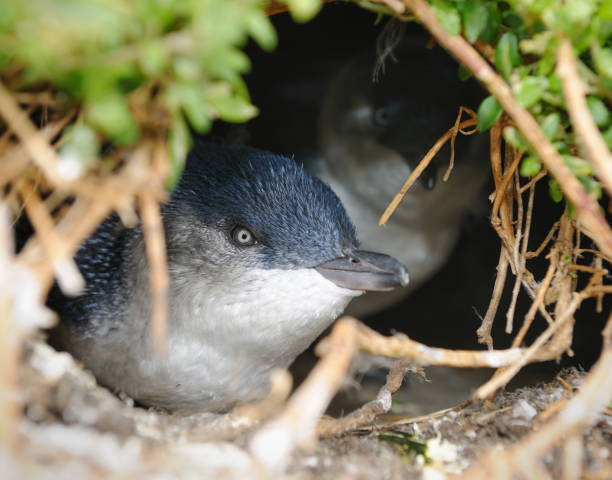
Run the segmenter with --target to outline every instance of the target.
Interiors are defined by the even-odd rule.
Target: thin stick
[[[493,340],[491,335],[491,331],[495,316],[497,312],[506,280],[508,268],[508,259],[505,253],[505,248],[502,244],[497,270],[497,273],[491,299],[486,313],[481,325],[477,330],[478,342],[482,344],[486,344],[489,350],[493,350]]]
[[[352,322],[339,320],[326,341],[326,354],[316,365],[310,374],[292,396],[281,414],[274,420],[257,432],[250,443],[250,450],[255,458],[272,471],[280,472],[284,470],[294,449],[299,446],[314,446],[317,422],[333,396],[340,387],[356,350],[355,330]]]
[[[30,183],[26,181],[23,183],[20,194],[28,216],[41,243],[46,252],[46,260],[54,271],[62,291],[69,295],[75,295],[81,291],[85,285],[85,281],[81,275],[79,270],[74,261],[69,255],[61,255],[61,245],[64,240],[57,235],[54,223],[39,195]],[[50,280],[48,279],[40,283],[45,283]]]
[[[556,269],[556,266],[558,259],[555,249],[550,255],[550,263],[548,269],[537,293],[536,297],[526,315],[522,326],[517,335],[513,341],[512,346],[514,348],[520,347],[526,334],[532,323],[535,317],[536,310],[542,305]]]
[[[157,200],[151,192],[144,190],[139,195],[139,201],[142,217],[142,228],[145,240],[146,251],[149,268],[149,277],[151,293],[152,311],[152,332],[155,346],[160,353],[165,351],[166,347],[168,304],[167,300],[169,283],[164,230],[159,207]]]
[[[17,429],[21,407],[18,402],[19,396],[18,378],[20,369],[19,364],[21,353],[22,339],[18,329],[11,318],[11,314],[13,299],[6,295],[6,288],[0,291],[0,366],[0,412],[0,443],[7,455],[16,447]],[[11,279],[1,277],[9,275],[9,263],[13,254],[13,232],[11,227],[8,208],[0,202],[0,282],[3,284]]]
[[[444,182],[448,181],[449,176],[452,171],[454,166],[455,150],[455,144],[456,138],[459,132],[465,135],[470,135],[476,132],[474,130],[468,133],[459,129],[460,121],[464,111],[470,114],[473,120],[476,121],[476,113],[472,110],[467,107],[460,106],[459,111],[454,126],[454,132],[451,138],[451,152],[449,165],[443,176],[443,180]]]
[[[519,469],[524,470],[526,465],[533,465],[547,452],[566,438],[576,435],[595,423],[607,406],[612,395],[612,342],[612,313],[603,332],[603,349],[599,359],[591,369],[576,395],[568,402],[557,416],[524,439],[520,443],[509,448],[505,453],[496,448],[491,449],[479,462],[464,472],[464,478],[489,480],[500,476],[492,476],[492,472],[504,471],[509,473],[505,478],[510,478],[511,472]],[[546,478],[534,476],[535,469],[526,477],[531,478]]]
[[[506,316],[506,323],[505,332],[509,335],[513,330],[513,323],[515,310],[523,275],[525,268],[524,256],[519,255],[519,248],[527,243],[522,234],[523,222],[523,205],[522,196],[518,193],[519,185],[518,173],[515,169],[514,179],[515,177],[515,195],[517,203],[517,230],[514,243],[513,256],[515,266],[516,276],[515,282],[512,293],[511,300]]]
[[[409,371],[415,368],[410,362],[401,360],[396,362],[387,375],[387,379],[385,384],[379,391],[375,399],[367,403],[360,408],[343,417],[337,419],[331,418],[323,420],[319,423],[317,431],[319,436],[324,438],[343,434],[360,429],[364,426],[371,424],[379,415],[386,413],[391,409],[392,403],[392,395],[398,391],[402,384],[405,376]]]
[[[530,187],[527,208],[525,219],[525,231],[521,240],[521,250],[518,261],[519,264],[517,268],[517,281],[515,285],[516,297],[513,291],[513,301],[507,313],[507,320],[506,333],[511,333],[513,328],[512,322],[513,321],[516,303],[516,298],[518,295],[519,284],[522,280],[526,270],[527,250],[529,240],[533,210],[533,206],[535,190],[535,181]],[[522,212],[522,207],[521,194],[517,191],[517,199],[519,199],[519,222],[521,222]],[[520,190],[518,183],[518,174],[517,177],[517,190]],[[518,237],[521,235],[520,228],[516,236]],[[520,242],[517,239],[517,244]]]
[[[572,126],[586,154],[587,159],[593,164],[597,173],[609,195],[612,195],[612,155],[608,149],[605,142],[588,109],[585,96],[585,87],[579,76],[571,42],[567,39],[563,39],[558,50],[558,61],[556,70],[563,83],[563,89],[568,112],[572,122]]]
[[[0,81],[0,115],[2,116],[13,131],[22,142],[23,146],[38,166],[44,171],[46,176],[58,185],[65,185],[67,182],[57,174],[56,166],[59,162],[59,158],[57,153],[41,135],[18,104],[16,100]]]
[[[455,127],[451,127],[443,136],[439,138],[419,163],[390,203],[381,216],[379,220],[379,225],[384,226],[397,208],[408,191],[417,179],[429,164],[434,157],[443,146],[452,136],[455,131]],[[474,118],[463,122],[459,126],[459,130],[476,124]]]
[[[551,228],[543,241],[537,249],[533,252],[526,252],[526,258],[529,259],[538,257],[542,252],[550,241],[558,228],[561,222],[556,221]]]
[[[486,398],[492,394],[498,389],[504,386],[526,365],[532,362],[535,355],[541,356],[546,354],[541,351],[541,347],[549,340],[551,336],[559,330],[568,322],[572,319],[574,313],[584,299],[585,295],[576,294],[564,313],[558,317],[554,323],[547,328],[529,348],[524,351],[519,359],[502,372],[495,376],[485,384],[478,388],[474,395],[474,398],[482,399]],[[561,354],[562,352],[547,352],[547,356],[552,359]]]

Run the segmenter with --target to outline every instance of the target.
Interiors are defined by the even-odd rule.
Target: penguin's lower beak
[[[341,287],[355,290],[378,291],[388,291],[400,286],[406,286],[409,281],[409,275],[404,266],[391,256],[367,251],[355,250],[348,250],[344,256],[332,259],[314,267],[322,276]]]

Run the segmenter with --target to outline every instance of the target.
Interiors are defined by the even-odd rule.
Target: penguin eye
[[[241,226],[237,226],[232,229],[231,234],[231,238],[235,245],[243,247],[251,246],[257,243],[256,239],[252,232],[246,228]]]
[[[373,120],[375,125],[380,127],[384,127],[388,125],[390,120],[390,116],[388,110],[385,108],[379,108],[374,111],[373,116]]]

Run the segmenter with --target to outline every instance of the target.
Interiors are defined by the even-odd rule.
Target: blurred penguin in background
[[[451,148],[448,144],[439,152],[409,191],[384,228],[377,225],[380,216],[416,166],[437,140],[454,124],[461,105],[476,109],[484,93],[473,80],[461,82],[457,74],[458,64],[439,47],[425,48],[427,39],[424,35],[412,34],[403,38],[395,48],[384,44],[361,53],[350,60],[338,71],[324,97],[319,120],[319,152],[306,163],[308,169],[329,184],[342,201],[355,224],[359,238],[365,248],[376,249],[399,259],[411,273],[411,285],[393,292],[367,294],[349,306],[349,312],[362,317],[390,306],[412,292],[433,275],[446,263],[456,244],[467,215],[476,210],[487,178],[488,137],[477,133],[470,136],[457,135],[455,147],[454,167],[446,183],[442,178],[449,164]]]

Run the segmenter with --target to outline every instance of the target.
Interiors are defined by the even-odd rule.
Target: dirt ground
[[[121,398],[98,386],[90,373],[83,370],[68,354],[56,352],[41,340],[30,341],[21,373],[25,414],[20,421],[16,457],[0,451],[0,479],[121,478],[187,479],[194,478],[274,478],[249,455],[249,439],[262,425],[234,413],[180,416],[134,406],[130,399]],[[498,394],[490,403],[481,402],[432,414],[436,409],[454,405],[468,398],[470,391],[489,374],[483,371],[454,371],[440,369],[430,372],[430,384],[411,374],[394,398],[393,410],[373,424],[353,433],[321,440],[309,450],[298,451],[292,457],[284,478],[365,479],[423,478],[428,479],[455,478],[490,448],[503,450],[550,418],[580,386],[584,374],[574,369],[566,369],[551,381]],[[582,478],[597,479],[612,478],[612,410],[608,410],[582,437],[583,457]],[[335,412],[345,411],[371,399],[385,380],[379,374],[361,378],[361,387],[351,386],[335,400]],[[553,478],[561,478],[559,450],[545,457],[545,466]]]

